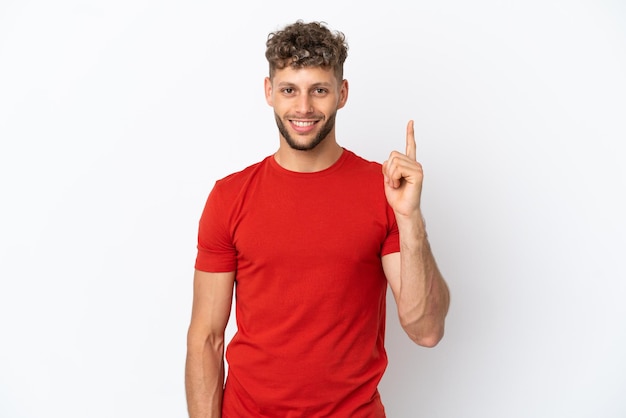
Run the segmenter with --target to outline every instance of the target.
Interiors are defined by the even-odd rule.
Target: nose
[[[297,100],[296,107],[296,112],[300,114],[307,114],[312,113],[313,109],[311,97],[307,94],[303,94],[305,95],[300,95]]]

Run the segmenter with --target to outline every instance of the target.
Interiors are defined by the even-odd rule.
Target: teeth
[[[308,122],[296,121],[292,121],[293,124],[299,127],[305,127],[313,125],[316,122]]]

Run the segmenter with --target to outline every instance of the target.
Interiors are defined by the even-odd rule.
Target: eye
[[[280,90],[285,94],[290,95],[294,93],[294,89],[289,87],[287,87]]]
[[[324,88],[317,88],[315,89],[314,90],[314,94],[319,96],[320,95],[324,95],[328,93],[328,90]]]

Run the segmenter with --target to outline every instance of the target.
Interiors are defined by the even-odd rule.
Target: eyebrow
[[[326,82],[316,82],[318,83],[314,83],[309,87],[311,88],[326,87],[332,87],[332,83]],[[280,87],[297,87],[296,83],[285,81],[281,82],[279,82],[277,86]]]

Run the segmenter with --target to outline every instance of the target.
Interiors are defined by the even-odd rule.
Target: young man
[[[281,141],[276,153],[253,165],[216,182],[200,219],[191,324],[189,328],[186,370],[186,385],[189,414],[192,418],[310,417],[375,418],[386,416],[377,388],[387,364],[384,345],[386,285],[392,288],[403,329],[415,343],[431,348],[441,340],[449,302],[448,290],[431,253],[420,208],[423,171],[417,160],[412,120],[407,124],[406,153],[393,152],[384,164],[366,161],[338,144],[335,137],[335,116],[348,99],[348,83],[343,77],[343,65],[348,53],[343,33],[330,31],[324,24],[297,22],[268,36],[266,55],[271,69],[265,83],[266,102],[273,107]],[[237,331],[227,348],[228,376],[224,387],[224,335],[235,289]]]

